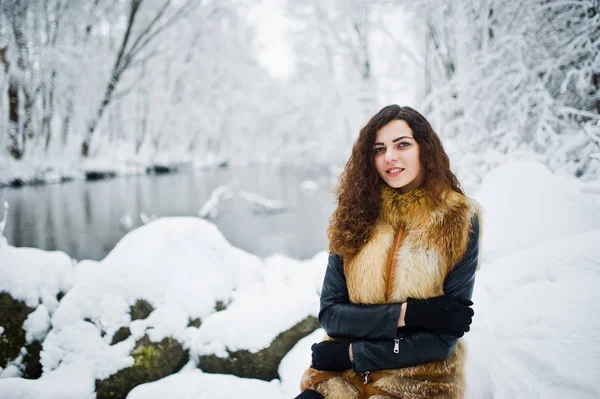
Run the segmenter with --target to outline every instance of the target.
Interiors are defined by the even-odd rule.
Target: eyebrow
[[[400,140],[406,138],[415,140],[412,137],[408,136],[402,136],[397,138],[393,140],[392,139],[392,143],[395,143]],[[382,142],[375,142],[374,146],[379,145],[386,145]]]

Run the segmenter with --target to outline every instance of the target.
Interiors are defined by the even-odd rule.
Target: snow
[[[41,304],[31,313],[27,317],[23,324],[23,328],[26,332],[26,342],[29,343],[36,341],[42,342],[51,326],[50,321],[50,313],[45,305]]]
[[[318,299],[328,255],[324,251],[307,260],[299,261],[279,255],[261,259],[231,246],[213,224],[199,218],[162,218],[128,233],[102,262],[81,261],[74,268],[65,254],[5,246],[0,248],[0,288],[36,307],[25,323],[28,341],[41,338],[52,325],[43,343],[42,360],[44,375],[36,381],[17,378],[18,370],[12,363],[0,372],[0,398],[93,398],[95,381],[132,364],[130,352],[136,340],[147,334],[154,342],[170,335],[181,342],[191,355],[191,361],[179,373],[136,387],[127,398],[228,398],[241,396],[259,398],[291,398],[298,394],[300,377],[310,361],[310,345],[325,336],[321,328],[298,342],[279,364],[280,379],[267,382],[226,375],[206,374],[197,369],[197,355],[212,353],[223,357],[227,352],[243,349],[255,352],[267,347],[276,336],[318,310]],[[589,398],[600,397],[600,296],[597,286],[600,281],[600,196],[585,190],[578,180],[552,174],[542,165],[532,161],[507,162],[486,175],[476,197],[484,207],[482,269],[478,272],[474,296],[476,317],[471,330],[465,337],[469,355],[466,367],[468,386],[465,398],[562,398],[566,397]],[[131,321],[128,308],[139,299],[145,299],[156,309],[144,320]],[[133,335],[118,344],[110,345],[113,333],[122,326],[129,326]],[[190,319],[201,318],[201,328],[187,327]],[[223,311],[214,310],[217,300],[227,305]],[[59,305],[55,302],[58,291],[66,292]]]
[[[544,165],[533,161],[513,161],[502,165],[490,172],[484,179],[478,191],[472,196],[483,205],[485,210],[483,231],[482,258],[487,261],[491,261],[501,256],[527,248],[551,239],[570,236],[600,226],[600,211],[594,207],[592,196],[581,196],[581,182],[571,178],[553,175]]]
[[[487,397],[488,391],[494,393],[494,397],[563,398],[567,397],[590,398],[600,397],[600,310],[597,305],[600,299],[597,285],[600,279],[600,228],[576,235],[547,241],[532,248],[500,258],[488,264],[478,274],[474,294],[475,322],[470,333],[466,335],[469,346],[469,361],[467,365],[467,379],[469,383],[469,398]]]
[[[319,186],[319,184],[317,181],[311,180],[306,180],[302,182],[301,185],[302,190],[309,192],[315,191],[318,190]]]
[[[281,389],[284,398],[292,398],[300,393],[300,379],[305,370],[309,367],[311,359],[310,360],[311,347],[313,343],[322,341],[326,334],[323,329],[318,329],[299,341],[281,361],[278,372],[281,378]]]
[[[33,248],[17,248],[10,246],[0,246],[0,291],[8,292],[15,299],[24,301],[28,307],[36,308],[40,302],[52,313],[59,304],[56,296],[61,292],[66,293],[73,284],[75,275],[72,260],[65,253],[58,251],[49,252]]]
[[[88,369],[94,378],[102,378],[131,364],[133,360],[128,355],[134,344],[134,339],[146,333],[152,341],[159,341],[168,336],[183,340],[185,330],[190,319],[204,318],[213,313],[216,301],[228,302],[234,290],[247,283],[259,278],[260,259],[229,245],[214,225],[197,218],[169,218],[156,220],[126,235],[102,262],[83,261],[78,264],[75,286],[63,299],[52,320],[53,329],[46,340],[41,360],[45,370],[71,363]],[[148,318],[130,323],[129,308],[139,299],[146,299],[155,309]],[[118,329],[131,324],[133,336],[117,345],[110,345],[112,337]],[[86,317],[107,333],[102,339],[94,324],[85,322]]]
[[[287,330],[308,316],[316,317],[319,307],[319,293],[324,274],[323,266],[327,261],[327,252],[321,252],[308,261],[298,261],[279,256],[266,258],[261,279],[233,296],[233,303],[224,310],[213,315],[205,321],[200,329],[190,328],[186,340],[192,348],[191,353],[200,355],[213,353],[222,357],[227,357],[227,349],[234,351],[244,349],[255,353],[265,348],[283,331]],[[256,315],[257,310],[269,315],[269,323],[265,323],[264,319]],[[239,326],[243,326],[244,334],[239,334]]]
[[[165,399],[169,398],[194,399],[228,399],[242,396],[266,399],[283,399],[277,382],[268,382],[252,379],[244,379],[229,375],[211,374],[203,373],[199,370],[194,370],[190,372],[176,374],[155,382],[141,385],[133,389],[127,397],[129,399]]]

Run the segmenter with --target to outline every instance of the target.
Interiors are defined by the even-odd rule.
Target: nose
[[[385,154],[385,161],[389,163],[395,162],[398,160],[398,156],[396,152],[393,148],[389,149],[388,149]]]

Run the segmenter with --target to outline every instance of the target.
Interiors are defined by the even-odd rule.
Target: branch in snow
[[[206,219],[215,219],[218,215],[218,207],[221,201],[231,198],[232,195],[231,190],[229,185],[221,185],[214,189],[211,194],[210,198],[204,204],[199,212],[199,217]]]
[[[257,194],[244,191],[240,191],[239,196],[250,203],[255,207],[254,212],[257,213],[265,213],[267,214],[283,212],[286,208],[282,201],[265,198]]]
[[[4,210],[4,215],[2,220],[0,223],[0,248],[4,245],[8,245],[6,238],[4,236],[4,231],[6,224],[9,206],[8,202],[4,200],[3,204]]]
[[[145,212],[141,212],[140,214],[140,218],[143,224],[146,224],[158,218],[158,215],[152,215],[148,216]]]
[[[125,232],[129,232],[132,228],[133,224],[133,220],[131,216],[129,214],[125,214],[121,219],[119,223],[119,227]]]
[[[588,126],[584,125],[583,124],[582,129],[587,136],[598,146],[600,147],[600,128],[597,129],[597,134],[595,134],[589,130],[588,131]]]

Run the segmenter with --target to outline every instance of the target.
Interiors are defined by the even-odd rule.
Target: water
[[[328,220],[334,209],[332,178],[289,169],[274,170],[260,167],[234,169],[220,169],[154,176],[140,175],[93,182],[82,181],[17,188],[0,188],[0,199],[10,202],[5,235],[10,245],[63,251],[77,260],[85,259],[102,260],[129,229],[119,224],[124,215],[130,215],[133,223],[129,230],[142,225],[141,214],[164,216],[196,216],[214,188],[235,181],[233,188],[234,196],[220,204],[218,217],[213,221],[231,244],[262,257],[277,253],[301,259],[308,258],[327,247],[326,232]],[[284,213],[270,214],[257,213],[254,206],[236,194],[241,190],[252,192],[264,197],[281,201],[288,207]],[[301,184],[304,179],[318,180],[320,187],[315,191],[302,190]]]

